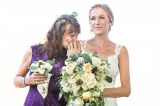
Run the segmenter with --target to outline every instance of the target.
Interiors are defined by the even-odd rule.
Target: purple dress
[[[64,98],[62,98],[59,100],[58,101],[59,97],[59,92],[60,92],[59,88],[56,84],[57,82],[56,78],[60,76],[61,75],[60,73],[60,69],[65,65],[64,62],[67,57],[65,56],[60,58],[56,60],[55,61],[55,65],[51,71],[52,76],[51,76],[48,88],[48,94],[44,100],[43,98],[40,94],[37,89],[37,85],[30,85],[30,88],[24,104],[24,106],[66,106],[66,101],[65,103]],[[37,60],[38,55],[37,54],[37,50],[39,46],[40,45],[33,45],[35,46],[31,46],[32,50],[32,57],[31,62],[30,64]],[[47,59],[46,58],[46,53],[44,53],[41,58],[43,60]],[[33,72],[30,72],[30,76],[32,73]]]

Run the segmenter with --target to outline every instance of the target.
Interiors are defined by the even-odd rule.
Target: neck
[[[100,47],[109,46],[111,45],[111,41],[109,40],[108,36],[96,36],[91,40],[94,42],[93,45],[96,46]]]

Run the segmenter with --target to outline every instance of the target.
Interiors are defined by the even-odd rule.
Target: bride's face
[[[74,32],[73,33],[69,33],[68,28],[69,30],[70,26],[69,24],[65,26],[68,27],[65,29],[67,29],[63,36],[62,37],[62,43],[63,47],[67,49],[69,44],[72,42],[78,41],[77,40],[78,33]]]
[[[91,9],[90,16],[90,25],[92,30],[95,34],[100,35],[108,33],[108,29],[111,24],[111,23],[109,19],[108,15],[102,8],[98,7],[96,9],[95,7],[92,11]]]

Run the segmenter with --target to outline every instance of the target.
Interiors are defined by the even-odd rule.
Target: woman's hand
[[[80,53],[81,51],[81,46],[79,41],[75,41],[77,42],[71,42],[68,46],[67,55],[76,54]]]
[[[47,76],[39,73],[33,73],[31,76],[27,77],[26,77],[25,81],[27,85],[33,85],[40,84],[44,83],[47,78]]]

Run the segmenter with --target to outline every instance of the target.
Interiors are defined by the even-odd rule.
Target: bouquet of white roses
[[[52,60],[48,60],[45,62],[42,60],[38,60],[40,61],[34,61],[34,64],[33,62],[29,68],[31,71],[32,72],[37,72],[41,74],[43,74],[47,76],[47,80],[44,81],[46,82],[42,84],[38,84],[37,87],[37,88],[39,92],[42,96],[44,99],[47,95],[48,91],[48,86],[50,78],[50,77],[53,75],[49,73],[52,69],[54,65],[54,62]]]
[[[110,66],[108,63],[107,59],[100,59],[100,58],[97,54],[97,53],[90,54],[86,53],[82,53],[82,54],[75,55],[75,54],[69,56],[67,60],[65,61],[65,65],[66,66],[62,67],[61,73],[62,75],[60,78],[60,98],[63,96],[68,103],[67,106],[85,106],[86,103],[90,104],[88,105],[91,106],[104,106],[104,103],[103,90],[106,86],[107,82],[112,82],[112,78],[107,75],[109,75],[109,71],[108,70]]]

